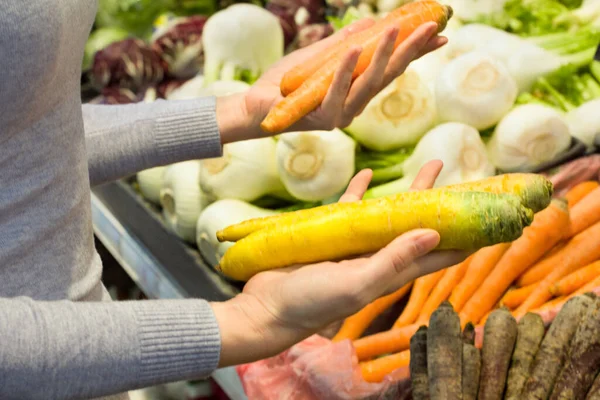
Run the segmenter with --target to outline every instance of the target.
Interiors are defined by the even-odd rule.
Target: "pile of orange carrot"
[[[363,364],[364,378],[369,381],[377,381],[393,370],[407,366],[410,358],[409,349],[411,336],[423,325],[427,325],[433,311],[445,301],[449,301],[458,313],[463,327],[469,322],[481,326],[493,310],[501,306],[507,307],[518,320],[528,312],[540,312],[563,304],[571,298],[600,286],[600,184],[591,181],[582,183],[571,189],[563,199],[554,199],[548,207],[536,214],[532,224],[524,230],[523,235],[512,243],[503,243],[481,249],[456,266],[421,277],[393,294],[380,299],[346,320],[333,341],[349,339],[353,341],[359,359]],[[367,336],[361,337],[371,321],[396,302],[408,294],[408,301],[406,306],[390,330]]]

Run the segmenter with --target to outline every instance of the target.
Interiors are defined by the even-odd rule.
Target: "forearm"
[[[245,93],[216,98],[216,115],[222,144],[225,144],[234,142],[259,138],[269,136],[260,127],[261,116],[249,115],[245,102]]]
[[[116,106],[98,105],[83,105],[83,113],[91,184],[96,185],[130,175],[149,168],[194,159],[217,157],[221,155],[222,145],[216,118],[215,98],[202,98],[193,100],[179,101],[168,101],[160,100],[153,103],[143,103]]]
[[[2,340],[0,347],[0,399],[51,399],[92,398],[176,380],[195,379],[209,374],[217,366],[220,350],[219,330],[211,306],[203,300],[172,300],[107,303],[77,303],[66,301],[40,302],[25,298],[0,299],[0,336]]]
[[[272,314],[264,312],[264,308],[261,304],[257,304],[257,299],[252,296],[241,294],[228,301],[211,304],[217,320],[221,334],[221,354],[219,364],[219,368],[242,364],[255,361],[274,356],[315,333],[316,331],[293,329],[287,327]]]

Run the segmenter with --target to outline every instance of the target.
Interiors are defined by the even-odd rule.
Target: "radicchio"
[[[308,46],[326,37],[330,36],[333,32],[333,27],[328,23],[322,23],[318,24],[312,24],[301,27],[298,33],[296,48],[303,48]]]
[[[175,19],[163,30],[159,31],[155,36],[152,46],[160,55],[164,61],[167,67],[167,71],[170,76],[180,79],[188,79],[198,74],[203,63],[202,40],[202,33],[207,17],[199,15]]]
[[[131,90],[135,92],[143,87],[152,86],[163,80],[166,67],[158,52],[140,39],[130,38],[112,44],[96,53],[91,71],[90,79],[93,86],[100,90],[107,87],[117,87]]]
[[[326,3],[322,0],[270,0],[265,8],[278,17],[284,33],[285,44],[286,48],[295,41],[298,30],[306,25],[318,24],[326,22],[325,16],[326,10]]]

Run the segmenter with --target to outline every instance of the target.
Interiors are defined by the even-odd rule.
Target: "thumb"
[[[377,252],[370,258],[367,270],[371,270],[372,275],[375,271],[375,276],[370,277],[383,282],[396,278],[399,274],[403,274],[413,263],[418,258],[430,252],[439,244],[440,238],[439,233],[433,230],[427,229],[419,229],[405,233],[394,240],[384,248]]]

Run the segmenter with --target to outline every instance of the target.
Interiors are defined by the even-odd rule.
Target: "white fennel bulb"
[[[201,167],[199,161],[194,160],[174,164],[168,167],[165,172],[163,186],[160,192],[160,203],[162,207],[164,220],[169,228],[178,236],[182,239],[191,243],[195,243],[196,236],[195,231],[196,227],[196,223],[201,211],[212,201],[211,197],[206,195],[201,189],[199,183],[199,176]]]
[[[488,159],[485,146],[478,131],[471,126],[456,122],[449,122],[437,126],[431,130],[419,141],[413,153],[403,164],[404,176],[397,180],[370,189],[367,193],[366,198],[380,197],[406,191],[408,190],[420,169],[428,162],[434,160],[441,160],[444,166],[435,183],[436,187],[482,179],[494,175],[495,169]]]
[[[433,95],[426,83],[422,81],[417,73],[409,68],[405,73],[398,77],[371,100],[363,111],[346,129],[358,142],[371,149],[379,151],[385,151],[416,144],[423,135],[436,123],[436,110]]]
[[[583,104],[567,114],[567,120],[571,135],[577,138],[589,147],[594,145],[595,136],[600,135],[600,99],[594,99]]]
[[[277,171],[276,156],[276,142],[272,137],[262,138],[226,144],[223,148],[223,155],[217,158],[202,160],[202,169],[200,177],[200,184],[203,190],[219,199],[232,198],[247,201],[252,201],[269,194],[281,194],[285,192]]]
[[[571,141],[570,131],[565,116],[554,108],[538,104],[526,104],[515,107],[500,121],[487,145],[490,160],[498,169],[509,172],[534,167],[544,162],[551,160],[560,153],[569,148]]]
[[[484,130],[493,126],[512,108],[518,94],[518,88],[515,80],[502,63],[491,56],[484,53],[475,51],[461,55],[453,60],[444,67],[436,81],[435,96],[440,122],[460,122],[470,125],[479,130]]]
[[[429,53],[410,63],[410,68],[418,73],[421,80],[427,84],[433,92],[435,87],[435,82],[442,69],[450,60],[444,46],[441,48]],[[457,19],[453,18],[449,20],[447,25],[443,32],[443,36],[447,37],[451,41],[453,37],[462,25]]]
[[[197,98],[202,96],[202,92],[205,88],[204,76],[200,75],[188,80],[180,86],[174,89],[167,94],[166,97],[167,100],[181,100]]]
[[[234,244],[233,242],[219,242],[215,234],[228,226],[240,223],[246,220],[274,215],[277,213],[276,211],[260,208],[246,202],[235,199],[218,200],[206,207],[199,216],[196,227],[196,243],[201,250],[205,248],[201,243],[206,243],[213,249],[219,260],[222,257],[226,250]]]
[[[444,50],[447,56],[452,59],[472,51],[480,51],[492,56],[504,64],[507,69],[516,81],[520,91],[528,91],[539,77],[544,76],[556,70],[570,61],[568,58],[564,58],[540,47],[515,35],[493,27],[481,24],[468,24],[460,28],[453,36]]]
[[[305,201],[321,201],[338,194],[344,190],[354,173],[355,151],[355,141],[338,129],[330,131],[291,132],[281,135],[278,140],[276,152],[279,175],[287,191],[297,199]]]
[[[167,167],[158,167],[152,168],[138,172],[136,177],[140,191],[143,197],[150,202],[157,205],[160,204],[160,191],[163,185],[163,179],[164,173]]]
[[[207,21],[203,29],[202,39],[205,59],[204,71],[205,79],[209,82],[220,80],[241,80],[252,82],[256,79],[273,64],[283,57],[284,49],[284,36],[278,17],[261,7],[253,4],[234,4],[212,15]]]

